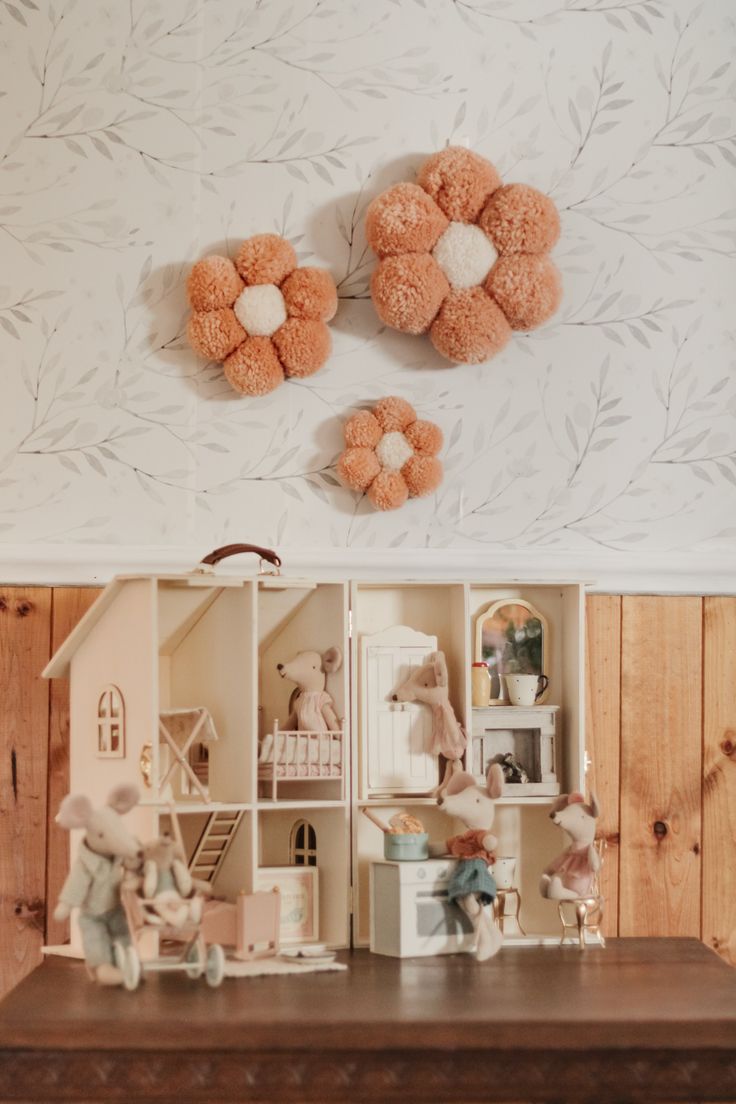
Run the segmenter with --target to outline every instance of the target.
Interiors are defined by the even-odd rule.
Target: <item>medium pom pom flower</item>
[[[545,323],[558,310],[562,295],[560,274],[547,255],[559,238],[559,215],[552,200],[527,184],[503,185],[491,162],[463,147],[450,147],[430,157],[419,170],[416,184],[399,183],[375,198],[366,212],[366,239],[380,260],[371,280],[371,295],[379,318],[390,327],[409,334],[428,333],[437,351],[454,363],[482,363],[503,349],[514,330],[528,331]]]
[[[361,411],[352,416],[345,425],[344,432],[347,447],[338,460],[337,471],[342,481],[352,489],[366,494],[376,509],[391,510],[402,506],[409,497],[418,497],[430,494],[440,485],[443,473],[442,465],[437,456],[443,444],[442,430],[434,423],[418,419],[414,408],[400,397],[391,396],[380,400],[372,411]]]
[[[223,362],[225,376],[232,387],[241,394],[254,396],[268,394],[288,378],[301,378],[315,373],[328,358],[332,345],[326,323],[332,319],[337,309],[337,291],[332,277],[326,270],[310,267],[298,268],[296,255],[290,243],[276,234],[262,234],[248,239],[241,245],[235,260],[215,255],[206,257],[193,265],[187,287],[192,313],[187,329],[189,343],[198,355]]]

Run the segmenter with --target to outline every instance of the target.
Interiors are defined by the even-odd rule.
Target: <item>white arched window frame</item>
[[[317,866],[317,838],[314,826],[304,819],[300,819],[295,822],[292,828],[290,836],[290,865]]]
[[[114,758],[121,758],[125,756],[125,706],[123,696],[119,688],[111,684],[105,687],[98,700],[97,717],[97,757]]]

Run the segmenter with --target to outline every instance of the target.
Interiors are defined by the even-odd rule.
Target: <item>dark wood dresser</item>
[[[632,939],[611,941],[607,949],[509,948],[483,966],[466,956],[395,960],[358,952],[344,955],[350,971],[225,981],[218,990],[176,975],[154,975],[136,992],[98,989],[87,980],[82,964],[50,958],[0,1004],[0,1100],[16,1102],[101,1101],[185,1104],[223,1101],[400,1104],[472,1104],[489,1101],[577,1104],[736,1101],[736,973],[695,939]]]

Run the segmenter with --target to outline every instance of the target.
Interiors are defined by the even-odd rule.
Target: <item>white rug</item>
[[[225,977],[246,978],[268,975],[285,974],[304,974],[316,972],[342,972],[348,969],[347,965],[335,961],[298,964],[277,958],[264,958],[246,962],[227,958],[225,966]]]

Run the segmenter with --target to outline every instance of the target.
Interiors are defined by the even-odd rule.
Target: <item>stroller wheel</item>
[[[138,987],[141,976],[141,966],[139,957],[133,945],[126,946],[119,942],[114,945],[115,962],[123,975],[123,985],[127,990],[132,991]]]
[[[207,953],[206,978],[207,983],[212,987],[216,987],[220,985],[224,977],[225,969],[225,956],[221,945],[213,944],[209,946]]]
[[[186,972],[188,977],[193,980],[199,979],[205,973],[205,961],[204,954],[200,946],[199,941],[196,941],[188,950],[186,954],[186,962],[190,964],[187,968]]]

